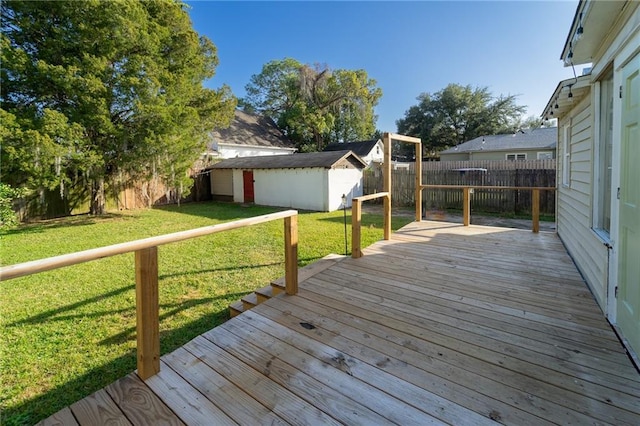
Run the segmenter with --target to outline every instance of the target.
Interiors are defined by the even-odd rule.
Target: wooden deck
[[[496,422],[515,425],[590,424],[640,425],[640,378],[555,234],[434,222],[412,223],[393,235],[392,241],[382,241],[364,250],[364,258],[325,261],[326,268],[301,281],[298,296],[278,296],[200,336],[179,349],[162,357],[161,372],[143,383],[134,373],[45,420],[44,424],[188,424],[376,424],[488,424]]]

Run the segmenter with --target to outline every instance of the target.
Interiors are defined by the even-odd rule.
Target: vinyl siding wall
[[[591,289],[602,310],[606,310],[608,252],[603,241],[592,231],[593,175],[592,169],[593,147],[593,112],[591,95],[588,95],[566,116],[559,123],[558,159],[562,159],[564,154],[564,126],[570,124],[570,185],[566,186],[562,184],[563,162],[558,160],[558,220],[557,231]]]

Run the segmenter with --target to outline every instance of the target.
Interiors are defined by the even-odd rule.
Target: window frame
[[[571,188],[571,123],[569,122],[563,126],[563,139],[562,166],[562,184],[564,187]]]

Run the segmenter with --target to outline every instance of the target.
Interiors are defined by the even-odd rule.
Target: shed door
[[[621,171],[620,180],[619,244],[618,253],[618,276],[617,321],[618,326],[634,351],[640,355],[640,261],[640,193],[640,108],[640,55],[636,55],[634,59],[623,68],[622,91]]]
[[[254,184],[253,171],[243,171],[243,180],[244,202],[247,203],[254,202]]]

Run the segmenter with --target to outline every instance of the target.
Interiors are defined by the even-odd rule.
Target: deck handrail
[[[384,239],[389,241],[391,233],[391,211],[390,192],[381,192],[353,198],[352,203],[352,258],[359,258],[363,256],[361,245],[361,224],[362,202],[384,197],[384,220],[383,224],[384,234]]]
[[[0,268],[0,280],[2,281],[35,274],[46,271],[131,252],[135,252],[136,301],[137,373],[143,380],[158,373],[160,368],[158,268],[157,246],[259,224],[284,218],[285,268],[285,290],[288,295],[298,294],[298,255],[297,210],[288,210],[174,233],[173,233],[57,256],[6,266]]]
[[[463,226],[469,226],[470,222],[470,201],[471,189],[506,190],[526,190],[532,192],[532,232],[537,233],[539,232],[539,218],[540,214],[539,210],[540,206],[540,191],[547,190],[555,191],[556,187],[546,187],[530,186],[526,187],[522,186],[493,186],[471,185],[433,185],[425,184],[420,186],[420,190],[429,189],[463,189]]]

